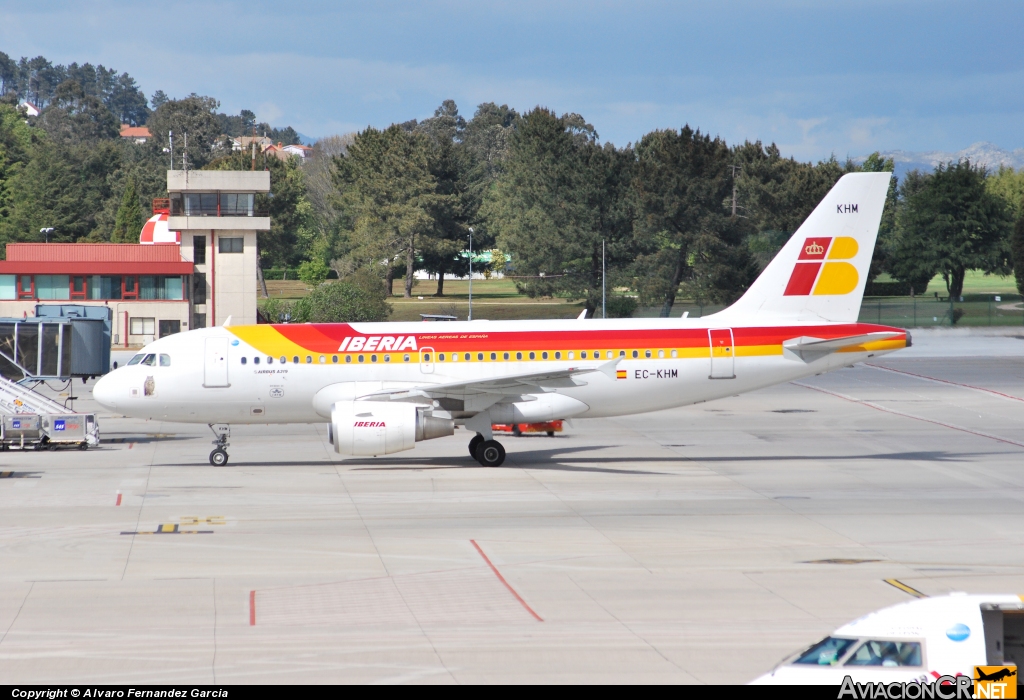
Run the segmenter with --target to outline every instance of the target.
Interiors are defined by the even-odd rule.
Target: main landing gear
[[[217,447],[210,453],[209,460],[211,465],[216,466],[223,466],[227,464],[229,456],[225,448],[229,446],[228,440],[230,436],[230,425],[220,425],[208,424],[215,437],[213,443]]]
[[[502,445],[495,440],[485,440],[483,436],[478,433],[469,443],[469,451],[471,456],[479,462],[482,466],[489,467],[496,467],[501,465],[505,458],[505,451]]]

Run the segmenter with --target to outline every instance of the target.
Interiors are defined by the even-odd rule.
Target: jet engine
[[[339,401],[332,406],[329,436],[337,454],[356,456],[369,456],[382,455],[412,449],[416,442],[452,435],[454,431],[454,420],[431,416],[431,408],[408,403],[373,401]]]

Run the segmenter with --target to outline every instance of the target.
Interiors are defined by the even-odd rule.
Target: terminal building
[[[7,244],[6,259],[0,262],[0,317],[23,318],[35,315],[36,305],[63,301],[76,305],[109,307],[112,312],[111,345],[121,348],[140,347],[160,337],[187,330],[222,324],[230,318],[233,325],[257,323],[257,232],[270,230],[270,216],[255,207],[256,194],[270,192],[269,171],[173,171],[167,173],[168,198],[154,200],[153,215],[140,233],[140,244],[40,243]]]

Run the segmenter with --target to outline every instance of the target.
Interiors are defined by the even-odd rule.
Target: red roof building
[[[120,137],[133,140],[137,143],[144,143],[152,136],[148,128],[144,126],[140,127],[134,127],[127,124],[122,124],[120,130]]]
[[[193,264],[183,259],[178,246],[162,246],[138,244],[84,243],[19,243],[6,245],[6,260],[0,262],[0,274],[99,275],[191,275],[193,270]]]

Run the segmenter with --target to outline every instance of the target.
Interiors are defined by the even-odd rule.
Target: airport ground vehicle
[[[550,437],[563,430],[563,420],[552,420],[532,423],[494,424],[491,426],[494,433],[510,433],[517,437],[529,433],[545,433]]]
[[[132,417],[209,424],[215,435],[211,464],[226,464],[230,424],[327,422],[334,450],[341,455],[385,455],[413,448],[418,441],[452,435],[457,425],[473,432],[469,451],[483,466],[500,466],[505,448],[493,438],[492,425],[640,413],[713,400],[835,369],[907,346],[911,339],[903,329],[857,322],[861,301],[890,177],[890,173],[853,173],[843,176],[743,296],[727,310],[702,318],[518,321],[491,322],[308,324],[236,326],[202,329],[161,338],[97,383],[92,394],[104,407]]]
[[[1024,659],[1024,597],[1013,595],[971,595],[955,593],[947,596],[914,600],[874,612],[839,628],[829,636],[787,659],[769,673],[755,679],[754,684],[821,684],[840,685],[847,675],[856,682],[932,681],[941,676],[969,675],[976,680],[993,680],[1016,684],[1021,682],[1015,670]],[[988,678],[979,678],[978,666],[1004,667],[1009,670],[987,669]],[[1004,694],[990,697],[1008,697]]]

